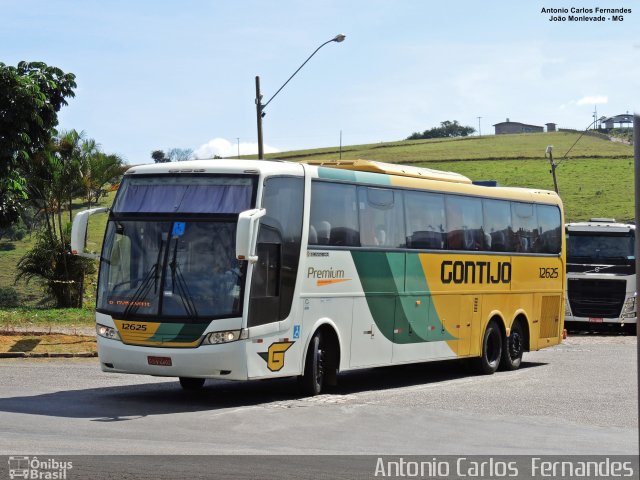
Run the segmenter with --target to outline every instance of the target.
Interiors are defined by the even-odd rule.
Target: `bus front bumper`
[[[202,345],[196,348],[163,348],[128,345],[116,340],[108,339],[98,336],[97,343],[101,369],[105,372],[138,374],[173,377],[214,378],[233,380],[247,380],[246,342],[241,340],[224,344],[210,345]]]

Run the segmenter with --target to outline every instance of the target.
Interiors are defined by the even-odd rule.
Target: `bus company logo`
[[[267,366],[270,371],[275,372],[279,371],[283,368],[285,360],[285,352],[296,342],[285,341],[287,342],[275,342],[270,345],[267,352],[258,352],[261,358],[267,362]]]
[[[311,251],[307,251],[307,257],[329,257],[329,252],[321,252]]]
[[[24,479],[43,480],[62,480],[67,479],[67,471],[73,468],[72,461],[59,461],[55,459],[49,458],[41,460],[36,457],[31,458],[27,456],[10,456],[8,460],[9,468],[9,476],[11,480],[20,478]]]
[[[489,261],[443,261],[441,265],[441,282],[444,284],[501,284],[499,283],[508,284],[511,282],[512,267],[510,262],[498,262],[495,264]]]
[[[344,282],[351,280],[351,278],[345,278],[345,274],[344,270],[340,269],[335,269],[331,267],[327,269],[317,269],[313,267],[309,267],[307,273],[307,278],[312,279],[316,279],[316,285],[320,287]]]

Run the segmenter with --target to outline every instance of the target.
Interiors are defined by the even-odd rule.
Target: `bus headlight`
[[[109,339],[116,340],[120,341],[121,339],[117,330],[114,328],[99,324],[96,324],[96,333],[100,336]]]
[[[247,338],[247,330],[231,330],[227,331],[223,331],[213,332],[206,335],[203,344],[210,344],[208,345],[227,343]]]
[[[636,297],[634,296],[626,299],[620,314],[620,318],[632,318],[636,316]]]

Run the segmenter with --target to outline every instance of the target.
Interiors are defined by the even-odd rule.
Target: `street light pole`
[[[333,38],[325,42],[318,47],[300,66],[275,93],[266,103],[262,104],[262,97],[260,89],[260,77],[256,75],[256,97],[255,101],[256,105],[258,139],[258,159],[264,159],[263,132],[262,123],[262,119],[265,115],[264,109],[289,82],[320,49],[329,43],[333,42],[340,43],[347,37],[343,34],[338,34]]]

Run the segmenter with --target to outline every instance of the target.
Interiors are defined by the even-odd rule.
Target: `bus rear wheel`
[[[520,367],[525,347],[525,335],[520,321],[516,321],[512,326],[511,331],[509,336],[505,336],[503,340],[502,355],[500,365],[503,370],[516,370]]]
[[[302,391],[305,395],[314,396],[320,394],[325,383],[325,348],[322,333],[317,331],[312,338],[307,351],[304,372],[300,382]]]
[[[196,391],[201,389],[204,385],[205,379],[201,378],[183,377],[179,377],[179,381],[181,386],[184,390],[191,391]]]
[[[485,331],[482,344],[482,353],[480,357],[476,359],[476,370],[482,374],[492,374],[497,370],[501,360],[502,354],[502,346],[503,342],[502,337],[502,333],[496,321],[492,320],[488,324]]]

